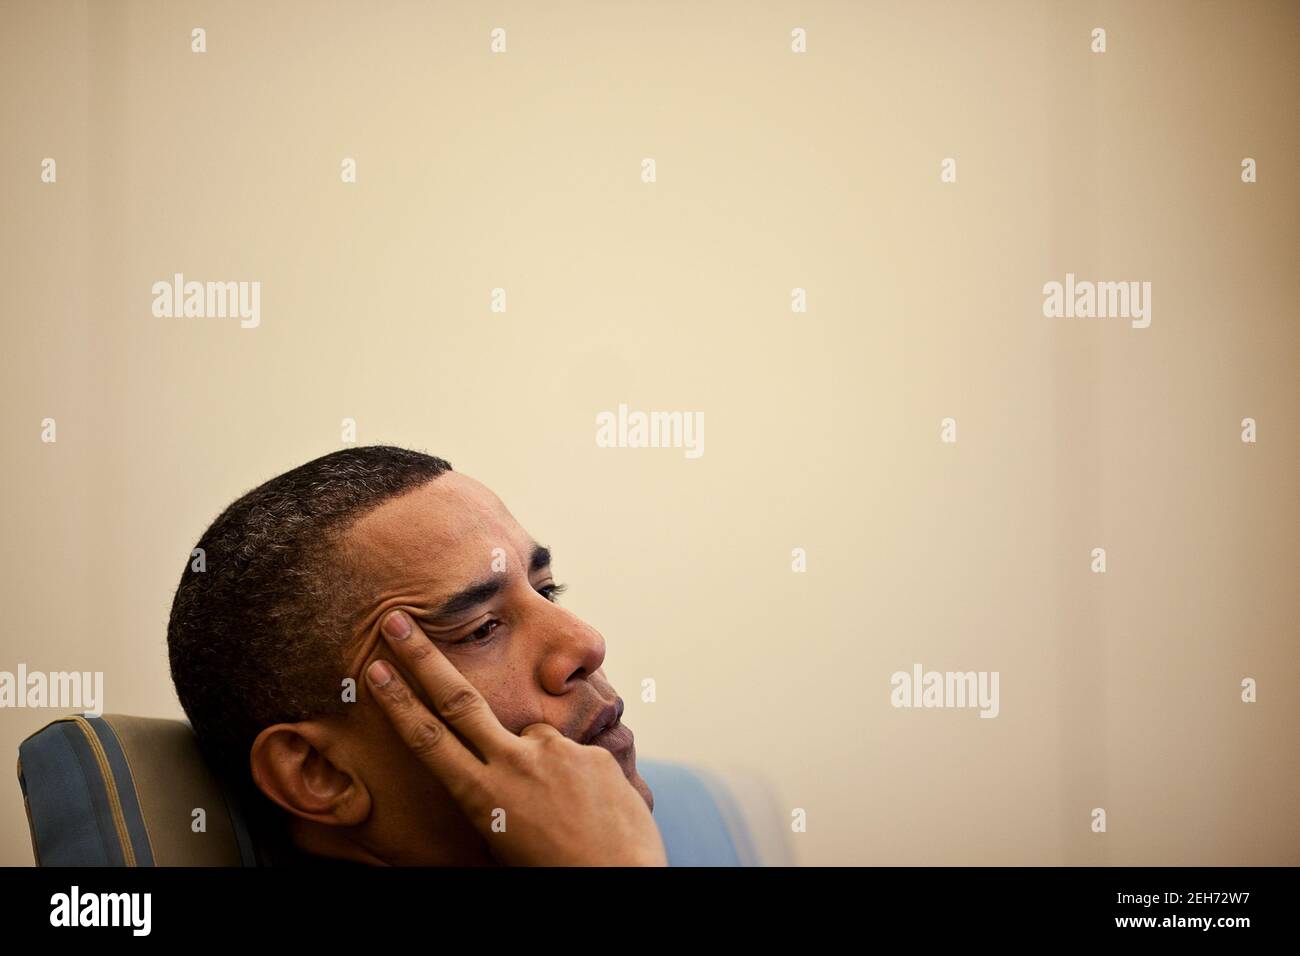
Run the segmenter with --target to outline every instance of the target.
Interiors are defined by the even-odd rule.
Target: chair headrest
[[[224,866],[257,865],[257,858],[244,816],[228,789],[210,770],[187,721],[108,714],[98,717],[72,715],[55,720],[23,741],[19,748],[19,780],[26,804],[36,863],[42,866]]]

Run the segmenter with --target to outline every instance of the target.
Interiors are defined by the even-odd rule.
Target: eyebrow
[[[504,588],[504,575],[498,574],[468,586],[449,597],[430,616],[432,621],[439,622],[456,617],[496,596]],[[534,573],[549,566],[552,559],[550,549],[534,543],[529,563],[529,574]]]

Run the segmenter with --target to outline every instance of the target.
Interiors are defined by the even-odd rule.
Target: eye
[[[540,594],[553,603],[555,603],[558,595],[564,593],[568,585],[553,583],[537,589]]]
[[[454,642],[452,646],[469,643],[482,643],[490,639],[492,635],[501,622],[495,619],[489,619],[464,638],[458,641]]]
[[[486,621],[463,638],[457,641],[451,642],[451,646],[486,643],[492,639],[497,629],[501,624],[500,620],[493,618]],[[558,596],[567,589],[567,585],[556,583],[552,583],[536,589],[538,593],[554,604]]]

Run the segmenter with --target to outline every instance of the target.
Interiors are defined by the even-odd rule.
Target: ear
[[[360,777],[350,767],[336,765],[329,757],[343,749],[337,746],[340,730],[316,720],[296,723],[281,723],[264,728],[255,739],[250,752],[250,770],[257,787],[271,800],[296,817],[327,825],[350,827],[363,823],[370,816],[372,801],[368,789]]]

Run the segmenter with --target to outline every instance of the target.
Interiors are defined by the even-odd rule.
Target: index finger
[[[488,761],[519,744],[519,740],[502,725],[484,698],[441,652],[404,611],[396,609],[387,614],[381,625],[381,630],[394,655],[424,691],[434,707],[437,716],[452,727]]]
[[[395,728],[400,738],[423,765],[438,779],[457,801],[463,804],[477,783],[484,764],[417,699],[392,665],[377,658],[364,670],[376,701]]]

